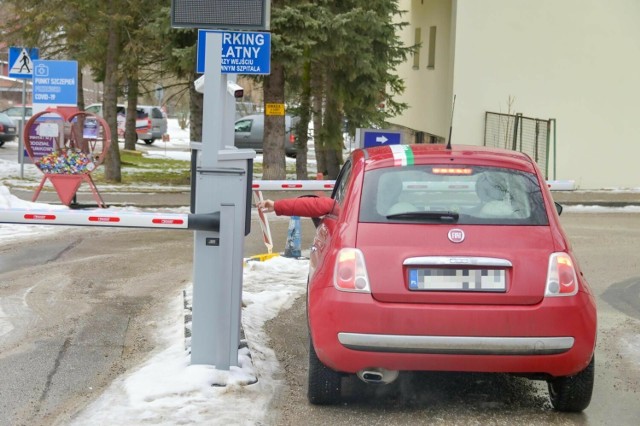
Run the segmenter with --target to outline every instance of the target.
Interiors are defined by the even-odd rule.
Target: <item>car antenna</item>
[[[452,109],[451,119],[450,128],[447,146],[446,147],[447,151],[451,149],[451,142],[452,128],[453,118],[454,114],[455,106],[456,95],[454,94]]]

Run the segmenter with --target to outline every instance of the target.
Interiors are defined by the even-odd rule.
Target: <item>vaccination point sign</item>
[[[206,40],[206,34],[210,32],[222,33],[222,40],[221,71],[224,74],[249,74],[266,75],[270,74],[270,66],[271,34],[264,32],[237,32],[206,30],[199,30],[198,35],[196,72],[204,74],[205,68]]]
[[[76,61],[35,60],[33,74],[33,104],[42,104],[60,106],[77,106],[77,85],[78,65]]]

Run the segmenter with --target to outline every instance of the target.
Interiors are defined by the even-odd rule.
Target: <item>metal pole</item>
[[[512,140],[512,150],[515,151],[517,150],[517,140],[518,130],[520,122],[520,115],[519,113],[514,116],[514,128]]]
[[[553,121],[553,179],[556,180],[556,174],[557,156],[556,147],[557,149],[556,141],[557,143],[556,136],[557,124],[556,119],[550,119],[550,121]]]
[[[18,160],[20,164],[20,178],[23,179],[24,177],[24,158],[23,137],[26,121],[26,81],[27,80],[23,79],[22,88],[22,103],[23,107],[22,116],[22,120],[20,124],[18,135],[19,135],[18,148]]]

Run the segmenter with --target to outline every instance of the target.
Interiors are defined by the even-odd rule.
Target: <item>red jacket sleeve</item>
[[[327,197],[300,197],[298,198],[292,198],[277,200],[274,203],[274,210],[277,215],[308,217],[318,217],[326,215],[332,211],[334,204],[334,199]]]

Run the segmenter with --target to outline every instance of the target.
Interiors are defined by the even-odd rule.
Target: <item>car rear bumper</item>
[[[152,140],[161,139],[163,134],[162,132],[157,131],[153,131],[151,132],[138,132],[138,138],[142,140]]]
[[[432,336],[392,335],[349,333],[340,332],[337,339],[345,348],[362,351],[408,353],[439,354],[501,355],[531,355],[554,354],[566,352],[573,347],[575,339],[571,337],[484,337],[468,336]]]
[[[542,303],[529,306],[515,305],[462,305],[387,303],[378,302],[371,295],[340,292],[331,287],[318,289],[311,286],[309,296],[309,322],[312,340],[319,358],[325,365],[337,371],[352,373],[369,368],[384,368],[390,370],[491,372],[563,376],[573,375],[586,367],[592,358],[596,337],[596,312],[593,297],[582,292],[569,298],[545,298]]]

